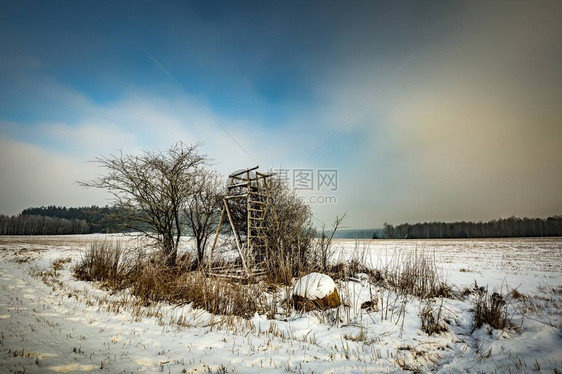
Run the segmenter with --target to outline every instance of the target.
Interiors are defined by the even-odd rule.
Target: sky
[[[98,156],[121,152],[133,154],[146,150],[165,150],[180,141],[187,144],[202,143],[200,150],[222,174],[255,165],[287,175],[287,183],[311,205],[316,221],[330,223],[345,212],[344,226],[356,228],[382,227],[383,223],[470,220],[478,221],[511,216],[548,217],[562,211],[562,1],[392,1],[222,2],[216,1],[182,2],[37,2],[17,1],[4,3],[0,18],[0,214],[16,215],[27,207],[49,205],[79,206],[112,204],[107,192],[81,188],[75,181],[92,179],[104,172],[92,161]],[[312,174],[312,182],[301,178]]]

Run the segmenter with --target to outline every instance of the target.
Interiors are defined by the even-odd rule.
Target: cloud
[[[54,204],[69,205],[106,204],[108,196],[100,192],[78,188],[74,183],[78,180],[90,179],[102,171],[97,169],[95,164],[87,162],[101,155],[107,155],[120,151],[131,154],[146,150],[166,149],[179,141],[189,144],[202,143],[200,151],[209,155],[210,163],[224,175],[228,175],[232,170],[261,163],[261,168],[276,167],[291,159],[285,149],[287,142],[298,143],[295,139],[288,138],[281,128],[275,135],[256,124],[242,119],[231,119],[215,115],[219,122],[243,147],[238,146],[205,112],[190,99],[180,95],[175,95],[165,98],[144,93],[130,91],[119,100],[101,105],[88,100],[82,101],[83,118],[65,122],[32,122],[2,121],[2,185],[0,212],[14,214],[32,205],[47,205]],[[63,99],[82,95],[69,87],[64,87]],[[55,83],[58,90],[65,86]],[[64,105],[57,102],[56,107]]]
[[[91,175],[98,170],[83,162],[121,149],[128,154],[145,149],[165,149],[179,140],[186,143],[205,142],[202,147],[222,173],[259,163],[262,168],[272,167],[337,168],[339,173],[338,204],[312,206],[320,219],[327,222],[347,211],[346,225],[358,227],[381,226],[383,222],[472,219],[487,219],[510,215],[543,216],[561,213],[562,168],[561,83],[562,30],[558,19],[562,6],[560,2],[471,2],[439,6],[369,7],[369,11],[358,9],[330,18],[337,8],[323,9],[322,17],[310,27],[304,22],[307,40],[299,42],[296,51],[284,37],[299,35],[300,28],[285,30],[272,34],[284,47],[270,52],[266,32],[257,47],[244,26],[223,46],[224,34],[200,19],[201,30],[210,30],[208,47],[194,53],[192,48],[174,48],[188,36],[196,42],[188,22],[177,29],[176,43],[158,48],[168,66],[219,122],[220,126],[153,65],[149,85],[118,87],[115,98],[95,101],[83,87],[66,84],[35,59],[4,60],[0,73],[5,85],[0,92],[3,144],[2,172],[11,179],[2,188],[1,204],[13,206],[11,194],[24,193],[15,186],[26,184],[28,201],[18,198],[20,209],[32,204],[48,204],[78,195],[67,190],[80,175]],[[32,195],[32,189],[41,181],[28,169],[48,179],[48,191]],[[81,190],[85,201],[95,201],[95,196]],[[273,70],[278,73],[268,84],[262,82]],[[250,54],[239,54],[239,38]],[[47,178],[44,173],[51,166],[57,177]],[[241,148],[222,130],[221,125],[241,144]],[[341,126],[336,135],[322,145],[329,135]],[[323,33],[324,22],[335,30]],[[212,77],[195,76],[203,70]],[[230,20],[230,28],[238,27],[236,20]],[[75,177],[65,176],[62,170],[69,170]],[[196,61],[183,72],[180,67]],[[359,108],[374,91],[374,96]]]
[[[83,206],[93,204],[106,204],[109,196],[103,191],[86,191],[77,185],[75,181],[92,178],[98,170],[82,161],[60,156],[36,146],[14,141],[0,136],[0,213],[5,214],[17,214],[27,207],[49,205]]]

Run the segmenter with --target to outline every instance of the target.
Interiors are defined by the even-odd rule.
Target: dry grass
[[[435,257],[428,254],[423,251],[416,251],[406,255],[396,257],[392,263],[382,272],[382,276],[389,286],[398,293],[410,295],[425,298],[443,297],[450,298],[454,297],[454,293],[452,287],[442,280],[438,271]]]
[[[509,291],[509,295],[512,296],[510,297],[516,300],[524,300],[528,297],[527,296],[519,291],[517,290],[519,289],[514,288]]]
[[[194,307],[202,308],[213,314],[240,316],[246,318],[252,317],[256,311],[264,313],[269,311],[270,305],[263,300],[264,286],[257,284],[245,285],[231,282],[227,280],[208,277],[201,271],[190,271],[193,260],[187,255],[179,257],[176,268],[171,268],[156,257],[132,250],[125,250],[119,242],[104,242],[93,242],[80,262],[73,270],[76,278],[87,281],[95,281],[102,282],[104,286],[116,290],[128,289],[144,306],[163,301],[179,305],[192,303]]]
[[[357,244],[352,259],[328,266],[327,272],[332,278],[346,280],[356,278],[360,274],[367,274],[371,283],[393,291],[399,295],[406,295],[419,297],[423,299],[444,297],[449,298],[457,297],[457,294],[449,284],[443,280],[439,273],[436,257],[422,250],[404,254],[397,252],[388,264],[378,269],[373,269],[365,265],[368,261],[366,248],[358,249]]]
[[[481,327],[485,324],[489,324],[493,329],[504,329],[513,327],[513,324],[507,310],[508,303],[505,296],[497,292],[489,293],[487,287],[479,287],[475,283],[474,290],[475,295],[474,304],[473,329],[477,329]]]
[[[125,249],[120,242],[105,241],[92,243],[80,262],[74,268],[74,275],[79,279],[89,281],[97,281],[112,290],[127,290],[134,298],[135,302],[145,306],[156,305],[162,301],[177,305],[191,304],[195,307],[203,309],[213,314],[249,318],[256,313],[265,314],[272,318],[282,310],[290,310],[290,305],[271,290],[278,287],[268,287],[268,283],[244,284],[233,282],[227,279],[210,277],[201,270],[193,270],[193,259],[188,255],[179,256],[176,267],[169,267],[156,256],[135,250]],[[415,252],[405,256],[396,256],[391,263],[381,270],[374,270],[365,266],[365,254],[360,251],[350,262],[329,266],[327,272],[335,278],[349,279],[357,276],[361,273],[368,275],[369,283],[377,285],[388,291],[382,293],[383,319],[387,319],[389,311],[397,310],[397,324],[404,315],[406,306],[414,295],[423,299],[450,297],[452,293],[451,289],[439,276],[434,257],[423,252]],[[443,331],[440,315],[440,308],[436,309],[433,304],[429,304],[419,312],[422,319],[422,327],[429,335]],[[277,272],[287,278],[281,283],[291,283],[294,279],[291,259],[287,257],[286,261],[278,261],[287,269]],[[391,311],[391,318],[395,313]]]
[[[259,285],[245,285],[232,282],[224,279],[207,277],[202,271],[182,272],[171,271],[164,265],[148,264],[141,269],[138,277],[135,282],[131,284],[131,293],[147,303],[165,301],[176,304],[191,304],[195,307],[201,308],[211,313],[221,315],[233,315],[248,318],[252,317],[258,310],[262,309],[258,301],[264,292]]]
[[[90,244],[89,249],[85,252],[80,262],[74,268],[74,275],[79,279],[87,281],[97,281],[102,282],[112,288],[121,288],[126,287],[134,280],[134,276],[138,268],[141,263],[142,253],[125,250],[120,241],[95,241]]]
[[[420,308],[419,314],[421,322],[421,330],[425,332],[429,335],[438,334],[447,331],[447,327],[442,319],[443,299],[442,298],[438,307],[433,299],[428,299],[423,302]]]
[[[383,276],[380,270],[371,268],[366,265],[368,262],[368,256],[370,255],[369,248],[365,243],[360,244],[359,240],[355,240],[355,246],[350,259],[344,260],[340,259],[337,263],[327,265],[325,272],[334,279],[344,280],[357,279],[360,274],[367,274],[371,283],[376,284],[383,285]]]

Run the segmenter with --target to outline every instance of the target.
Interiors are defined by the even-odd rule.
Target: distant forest
[[[120,223],[114,219],[119,209],[107,206],[101,207],[96,206],[72,208],[52,206],[47,207],[29,208],[24,210],[20,215],[11,217],[0,214],[0,235],[54,235],[119,232],[123,231]]]
[[[395,226],[385,223],[384,229],[374,231],[373,238],[406,239],[479,238],[530,237],[562,236],[562,214],[544,219],[538,218],[521,218],[515,217],[503,218],[486,222],[430,222],[410,224],[406,223]],[[26,208],[20,215],[11,217],[0,214],[0,235],[54,235],[100,233],[112,233],[124,231],[122,223],[117,218],[119,214],[119,208],[109,206],[101,207],[96,206],[72,208],[54,206]],[[366,230],[341,230],[336,237],[365,237]]]
[[[411,224],[406,223],[395,226],[385,223],[383,231],[383,237],[393,239],[428,239],[451,238],[492,238],[515,237],[533,237],[562,236],[562,215],[557,215],[545,219],[535,218],[521,218],[515,217],[503,218],[486,222],[454,222],[450,223],[438,222],[430,222]],[[374,233],[373,238],[379,237],[378,233]]]

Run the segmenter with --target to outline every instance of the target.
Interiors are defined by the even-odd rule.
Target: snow
[[[312,300],[321,299],[331,294],[336,289],[336,285],[333,279],[329,275],[314,272],[300,278],[295,284],[293,291],[293,294],[299,296]]]
[[[486,325],[474,331],[472,325],[472,299],[443,299],[442,315],[447,324],[448,332],[430,336],[420,330],[419,309],[425,301],[412,297],[402,301],[393,291],[369,283],[366,275],[359,274],[355,279],[334,282],[344,303],[339,309],[301,313],[289,310],[279,311],[272,320],[263,315],[256,315],[249,320],[214,315],[189,305],[177,306],[161,303],[144,307],[134,306],[127,292],[113,293],[94,283],[78,281],[71,276],[71,267],[80,260],[82,252],[92,240],[107,236],[83,236],[51,237],[0,237],[0,372],[42,373],[47,372],[236,372],[240,373],[287,372],[344,373],[416,371],[445,373],[456,372],[551,372],[562,369],[562,239],[442,240],[415,241],[369,240],[363,241],[335,240],[333,262],[356,260],[378,269],[403,256],[422,251],[435,257],[441,276],[459,289],[477,284],[506,293],[516,287],[525,297],[509,302],[509,312],[517,329],[495,330]],[[42,277],[40,273],[60,258],[71,258],[54,277]],[[324,277],[315,276],[323,293],[330,287]],[[373,301],[376,306],[373,310],[360,309],[364,301]],[[191,243],[186,238],[181,248],[188,249]],[[280,299],[287,297],[291,289],[286,289]],[[303,290],[295,284],[295,293]]]

